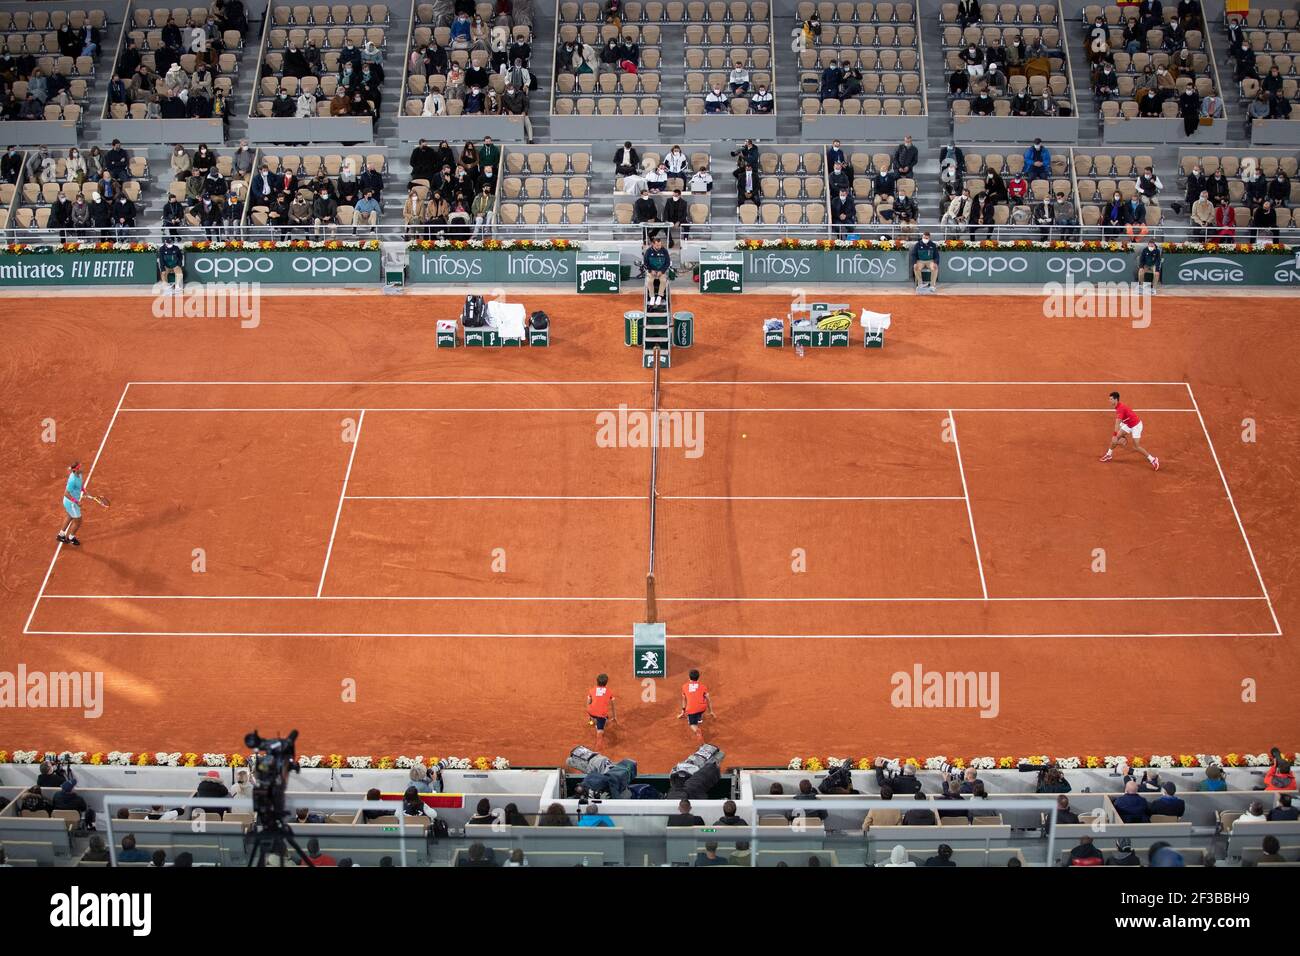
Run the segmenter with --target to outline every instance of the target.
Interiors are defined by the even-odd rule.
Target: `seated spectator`
[[[918,792],[914,796],[915,804],[904,813],[901,825],[912,826],[930,826],[936,823],[933,811],[929,807],[929,802],[924,793]]]
[[[1034,142],[1025,151],[1023,155],[1023,173],[1030,183],[1038,179],[1050,179],[1051,172],[1052,158],[1050,150],[1043,144],[1041,138],[1035,138]]]
[[[1181,818],[1186,812],[1185,801],[1174,796],[1177,787],[1173,781],[1166,781],[1162,786],[1163,795],[1150,803],[1150,814],[1155,815],[1167,815]]]
[[[1213,764],[1206,768],[1205,779],[1199,784],[1198,789],[1203,792],[1220,792],[1228,790],[1228,786],[1221,765]]]
[[[1141,862],[1138,856],[1133,850],[1131,841],[1127,839],[1119,839],[1117,843],[1117,853],[1106,859],[1106,866],[1122,866],[1141,867]]]
[[[585,811],[581,816],[578,823],[578,827],[615,827],[614,820],[607,815],[601,813],[598,805],[594,803],[588,805]]]
[[[884,808],[874,808],[869,811],[864,820],[863,829],[868,830],[873,826],[895,826],[900,825],[902,815],[900,810],[889,807]],[[885,800],[892,800],[894,790],[888,785],[881,785],[880,790],[880,799]]]
[[[328,822],[327,816],[319,811],[315,811],[305,807],[299,807],[296,812],[295,816],[297,824],[324,824]]]
[[[1123,822],[1128,823],[1149,823],[1150,808],[1147,802],[1138,792],[1138,785],[1136,781],[1130,781],[1125,785],[1124,794],[1113,799],[1113,806]]]
[[[377,808],[373,809],[362,809],[361,823],[368,823],[385,816],[392,815],[392,810],[384,808]],[[377,788],[371,788],[367,791],[365,799],[368,801],[378,801],[383,799],[382,792]]]
[[[135,834],[129,833],[123,836],[120,844],[121,848],[117,855],[118,863],[148,862],[151,856],[143,850],[137,848]]]
[[[986,90],[981,92],[972,99],[970,110],[973,115],[992,115],[995,108],[995,102],[992,96]]]
[[[426,804],[415,786],[409,786],[404,790],[401,816],[423,816],[432,820],[437,818],[436,810]]]
[[[692,805],[690,801],[684,799],[679,802],[677,814],[670,815],[667,820],[667,826],[674,827],[706,826],[704,819],[692,812]]]
[[[750,99],[750,111],[756,114],[770,114],[774,107],[774,98],[765,81],[760,80],[755,93]]]
[[[707,841],[703,851],[697,854],[694,863],[695,866],[715,866],[728,865],[728,861],[718,856],[718,845],[717,841]]]
[[[668,178],[668,172],[665,164],[661,163],[644,173],[644,177],[647,189],[652,193],[658,193],[662,192],[667,188]]]
[[[104,837],[98,834],[94,834],[89,839],[89,845],[88,849],[81,859],[85,862],[108,862],[110,857]]]
[[[736,59],[728,79],[730,92],[732,96],[744,95],[748,93],[750,88],[750,73],[745,67],[743,61]]]
[[[707,165],[703,165],[693,173],[688,185],[690,190],[693,194],[709,193],[712,189],[713,183],[713,179]]]
[[[1267,816],[1266,816],[1263,803],[1259,799],[1251,802],[1247,810],[1240,815],[1234,822],[1234,827],[1239,824],[1248,823],[1267,822]]]
[[[496,819],[490,805],[490,801],[486,798],[482,798],[477,801],[475,814],[467,821],[467,825],[491,825]]]
[[[1280,854],[1280,841],[1274,835],[1266,835],[1263,839],[1261,846],[1262,853],[1258,859],[1257,863],[1284,863],[1289,862]]]
[[[722,816],[715,822],[714,826],[748,826],[747,821],[737,815],[737,807],[734,801],[728,800],[724,802]]]
[[[356,203],[354,207],[354,218],[353,233],[355,234],[358,228],[369,228],[374,229],[378,224],[378,219],[382,210],[379,202],[372,190],[366,190],[362,196]]]
[[[1012,207],[1023,205],[1026,201],[1029,193],[1029,184],[1022,173],[1018,171],[1013,174],[1011,180],[1006,184],[1008,199]]]
[[[941,818],[961,818],[969,816],[964,806],[965,802],[960,790],[960,781],[949,779],[939,797],[939,801],[950,802],[954,801],[958,804],[962,805],[962,809],[957,810],[947,809],[941,809],[937,812]]]
[[[897,844],[891,849],[889,862],[883,865],[886,867],[916,867],[917,864],[909,858],[906,848],[901,844]]]
[[[1094,846],[1092,837],[1088,835],[1080,836],[1078,845],[1071,849],[1068,860],[1068,866],[1097,866],[1104,865],[1104,860],[1102,852]]]
[[[19,813],[30,813],[34,814],[43,813],[48,816],[53,808],[51,803],[43,794],[40,786],[34,785],[17,799]]]
[[[306,855],[299,858],[299,866],[311,865],[317,867],[337,867],[337,861],[333,856],[322,853],[318,838],[312,836],[308,841]]]
[[[846,185],[841,185],[837,194],[831,200],[831,216],[837,235],[846,236],[855,230],[858,218],[855,201],[849,193]]]
[[[1214,241],[1230,243],[1235,241],[1236,231],[1235,226],[1236,222],[1235,213],[1228,196],[1224,195],[1218,201],[1218,205],[1215,210],[1215,226]],[[1221,788],[1212,789],[1227,789],[1226,784]],[[1207,784],[1211,780],[1207,774]]]
[[[1068,795],[1062,794],[1057,797],[1057,807],[1055,811],[1056,823],[1059,825],[1074,825],[1080,822],[1078,814],[1074,812],[1070,806]]]
[[[547,807],[544,813],[539,816],[538,822],[538,826],[573,826],[572,822],[561,804],[557,802],[554,802]]]
[[[720,85],[715,83],[705,97],[705,113],[710,114],[718,114],[730,112],[729,98]]]
[[[939,844],[936,855],[928,858],[923,865],[926,867],[955,867],[958,865],[952,860],[953,852],[952,847],[947,844]]]
[[[626,141],[616,152],[613,159],[616,175],[627,176],[639,171],[641,164],[641,157],[630,141]]]
[[[1280,793],[1278,797],[1278,805],[1269,810],[1267,817],[1270,822],[1292,822],[1300,819],[1300,810],[1293,806],[1293,797],[1288,793]]]
[[[1270,240],[1275,243],[1279,241],[1278,220],[1277,213],[1270,201],[1266,199],[1252,212],[1251,220],[1255,241]],[[1295,789],[1294,776],[1290,774],[1290,764],[1281,764],[1273,766],[1266,775],[1266,789]],[[1286,774],[1280,778],[1277,773],[1281,766],[1286,766]],[[1278,785],[1278,779],[1289,781],[1289,786]]]
[[[735,866],[751,866],[753,858],[749,841],[737,841],[735,848],[728,856],[728,864]]]

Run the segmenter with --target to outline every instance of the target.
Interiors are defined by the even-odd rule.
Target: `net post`
[[[656,587],[655,578],[654,573],[649,573],[646,577],[646,623],[658,623],[657,614]]]

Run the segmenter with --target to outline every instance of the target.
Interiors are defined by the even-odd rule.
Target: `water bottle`
[[[796,355],[801,358],[803,358],[805,353],[804,346],[801,344],[795,346]]]

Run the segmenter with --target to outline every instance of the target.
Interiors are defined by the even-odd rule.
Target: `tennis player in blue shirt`
[[[63,498],[63,506],[68,516],[68,520],[56,537],[60,542],[79,547],[81,543],[76,536],[82,521],[81,504],[83,497],[88,497],[106,506],[106,502],[94,496],[83,493],[84,483],[79,462],[74,462],[69,468],[69,473]]]

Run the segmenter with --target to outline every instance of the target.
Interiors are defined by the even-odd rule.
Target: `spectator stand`
[[[726,3],[714,0],[707,4],[697,0],[687,4],[684,32],[685,131],[687,139],[720,140],[775,139],[778,120],[777,108],[778,78],[770,8],[766,2],[749,3],[743,0]],[[773,96],[773,107],[770,113],[754,113],[750,106],[750,95],[764,82]],[[739,62],[750,74],[750,91],[731,94],[728,78],[731,70]],[[716,86],[728,95],[727,110],[717,113],[708,113],[708,92]]]
[[[849,192],[854,200],[857,221],[854,228],[848,229],[849,233],[868,233],[874,238],[897,231],[899,224],[881,213],[885,209],[892,209],[893,204],[884,192],[876,196],[874,181],[878,172],[892,170],[892,153],[898,144],[870,143],[842,143],[852,176]],[[908,196],[919,201],[918,183],[914,175],[895,179],[893,187],[897,197]],[[826,168],[828,203],[835,197],[835,190],[830,181],[832,169]]]
[[[11,89],[19,108],[31,90],[35,100],[32,117],[9,122],[6,127],[6,144],[62,146],[74,146],[85,129],[91,97],[96,94],[96,79],[110,59],[104,48],[113,49],[112,31],[124,22],[129,0],[97,0],[93,5],[17,2],[0,2],[0,43],[18,68]],[[96,56],[68,55],[60,48],[61,28],[66,23],[75,29],[88,25],[99,33],[99,49]],[[32,83],[39,73],[48,90],[43,101],[39,93],[39,84]],[[50,81],[57,75],[58,93],[48,89]]]
[[[1225,15],[1218,28],[1224,54],[1216,63],[1225,81],[1236,84],[1239,96],[1235,111],[1245,117],[1249,105],[1273,66],[1277,66],[1282,86],[1282,96],[1291,107],[1290,116],[1285,119],[1277,118],[1259,119],[1247,123],[1246,130],[1252,144],[1258,146],[1300,145],[1300,77],[1297,73],[1296,59],[1300,56],[1300,10],[1293,8],[1254,8],[1245,13],[1243,27],[1246,38],[1255,54],[1255,76],[1246,76],[1237,82],[1227,24],[1239,15]]]
[[[234,215],[229,214],[228,198],[224,197],[213,202],[221,207],[222,225],[218,228],[204,228],[200,220],[199,208],[202,203],[191,198],[187,192],[188,179],[174,179],[168,185],[159,203],[165,204],[171,197],[181,201],[187,209],[181,227],[169,227],[159,209],[158,235],[172,234],[190,242],[221,236],[236,238],[240,236],[247,221],[250,174],[246,176],[237,175],[234,166],[235,148],[218,147],[210,150],[215,159],[215,167],[228,186],[227,197],[231,192],[237,197]],[[252,170],[257,170],[261,159],[260,150],[254,150]]]
[[[84,183],[69,174],[66,159],[67,150],[50,150],[50,156],[53,160],[53,173],[43,181],[37,158],[37,152],[29,149],[14,199],[14,210],[9,223],[15,241],[45,243],[67,240],[101,241],[137,239],[136,230],[121,231],[107,225],[93,225],[81,230],[71,228],[49,233],[52,208],[61,193],[73,201],[82,194],[90,204],[97,192],[102,192],[98,178],[89,170]],[[137,230],[146,215],[149,206],[151,173],[147,151],[143,149],[129,149],[128,176],[114,180],[114,186],[122,190],[131,202]],[[89,153],[83,152],[83,156],[90,166]]]
[[[971,24],[963,30],[956,21],[956,4],[944,3],[940,12],[945,70],[949,76],[965,67],[960,53],[973,42],[983,56],[995,43],[1005,49],[1019,38],[1032,50],[1036,41],[1041,41],[1043,55],[1029,57],[1024,64],[1008,69],[1005,87],[990,86],[993,110],[991,116],[977,113],[974,98],[981,81],[972,76],[969,91],[948,94],[955,136],[962,141],[995,143],[1040,138],[1046,142],[1069,143],[1079,140],[1078,100],[1073,85],[1071,52],[1061,27],[1064,20],[1059,3],[1036,4],[982,3],[982,24]],[[1063,115],[1012,116],[1012,98],[1023,89],[1037,99],[1047,92]]]
[[[550,129],[555,138],[586,138],[615,141],[653,141],[658,137],[663,91],[663,34],[666,24],[648,20],[641,4],[628,4],[621,25],[604,22],[601,2],[562,0],[556,20],[554,49],[558,51],[564,43],[577,42],[590,46],[598,58],[608,39],[624,40],[630,36],[639,49],[640,57],[636,72],[600,69],[599,58],[594,72],[575,73],[558,69],[552,87]]]
[[[254,143],[316,142],[373,143],[375,123],[370,116],[331,116],[329,99],[337,93],[341,51],[349,41],[358,50],[371,41],[386,56],[388,46],[389,7],[385,4],[288,5],[276,3],[269,8],[269,21],[264,28],[259,57],[260,68],[257,93],[250,100],[247,137]],[[286,56],[292,45],[302,52],[310,42],[320,53],[320,75],[299,77],[285,73]],[[275,95],[282,90],[294,101],[304,93],[314,98],[315,114],[310,116],[274,116]],[[386,74],[382,87],[391,98],[401,92],[395,78]]]
[[[1051,239],[1075,238],[1078,231],[1078,182],[1075,177],[1075,148],[1066,143],[1044,143],[1052,155],[1052,168],[1048,177],[1028,179],[1028,192],[1021,203],[1001,202],[995,208],[992,226],[984,222],[941,225],[939,231],[945,238],[956,239],[995,238],[1002,242],[1017,239],[1045,242]],[[962,147],[962,186],[970,190],[972,204],[985,190],[985,177],[992,172],[998,174],[1004,184],[1010,182],[1015,173],[1024,173],[1024,147],[1011,144],[972,143]],[[1066,200],[1075,206],[1075,225],[1034,225],[1034,204],[1063,193]],[[945,213],[948,202],[940,205],[940,217]]]
[[[489,85],[499,96],[505,92],[505,77],[491,68],[490,52],[482,50],[451,49],[451,33],[447,13],[452,7],[424,2],[415,2],[405,47],[404,65],[396,116],[400,142],[412,143],[422,139],[437,141],[441,139],[480,141],[488,135],[498,142],[525,142],[523,118],[503,114],[465,114],[463,99],[447,95],[446,75],[441,74],[426,75],[411,68],[411,55],[434,40],[447,49],[449,60],[464,67],[472,62],[485,66],[490,72]],[[535,44],[530,5],[526,15],[523,11],[524,4],[517,4],[513,17],[499,16],[493,19],[494,5],[486,0],[479,0],[477,11],[484,21],[499,26],[507,26],[511,40]],[[425,98],[431,91],[444,95],[446,112],[443,116],[423,116]],[[526,68],[542,82],[542,77],[537,72],[543,59],[535,51]]]
[[[123,53],[128,47],[128,40],[134,41],[134,51],[153,77],[153,88],[139,90],[132,103],[114,102],[110,91],[106,96],[101,115],[100,131],[105,140],[119,139],[125,144],[142,145],[162,143],[205,143],[213,147],[225,141],[225,122],[215,112],[208,116],[163,117],[160,110],[151,113],[149,102],[155,95],[164,99],[167,95],[166,70],[158,71],[156,58],[163,48],[162,32],[170,17],[180,29],[184,51],[178,60],[185,88],[192,91],[191,81],[208,45],[202,27],[208,15],[208,7],[151,7],[143,3],[132,3],[126,27],[119,34],[108,79],[123,73],[122,79],[129,83],[132,70],[123,68]],[[236,30],[223,30],[221,34],[221,51],[207,64],[213,78],[208,102],[214,104],[219,93],[227,111],[234,110],[235,91],[246,38]]]
[[[1073,159],[1081,224],[1090,229],[1103,227],[1103,213],[1117,191],[1126,203],[1138,192],[1137,180],[1147,166],[1152,166],[1155,174],[1164,184],[1165,188],[1154,204],[1139,198],[1144,208],[1145,222],[1116,228],[1107,232],[1107,238],[1131,238],[1138,240],[1149,234],[1160,237],[1166,214],[1170,212],[1170,203],[1179,200],[1179,191],[1174,179],[1175,170],[1162,168],[1151,154],[1130,150],[1080,148],[1075,150]]]
[[[687,235],[692,240],[704,240],[711,236],[709,225],[716,200],[713,192],[691,193],[689,189],[689,176],[669,176],[665,188],[660,192],[650,194],[655,203],[659,220],[663,221],[664,205],[672,195],[674,189],[681,189],[688,209]],[[615,172],[612,188],[612,216],[616,232],[620,236],[634,232],[633,205],[640,194],[626,193],[626,177]],[[633,143],[642,160],[642,171],[656,167],[671,150],[673,144],[663,145],[656,139],[647,143]],[[688,157],[691,171],[707,167],[712,173],[711,143],[680,143],[683,154]]]
[[[817,12],[822,24],[822,41],[816,48],[797,52],[802,129],[805,139],[859,138],[863,128],[863,117],[868,117],[872,134],[882,140],[900,140],[910,134],[920,143],[926,140],[929,111],[919,14],[912,3],[839,2],[800,0],[796,23],[801,23]],[[862,92],[841,98],[822,98],[822,70],[832,64],[847,61],[862,72]]]
[[[1251,212],[1242,173],[1248,159],[1253,160],[1256,170],[1267,180],[1275,179],[1279,169],[1289,181],[1289,196],[1285,204],[1275,204],[1278,218],[1278,228],[1283,230],[1293,227],[1298,222],[1296,207],[1300,206],[1300,160],[1295,150],[1238,149],[1222,148],[1209,152],[1192,148],[1183,148],[1178,151],[1178,166],[1175,185],[1165,181],[1172,199],[1185,199],[1188,175],[1195,165],[1199,165],[1206,176],[1213,176],[1216,170],[1222,169],[1228,182],[1228,195],[1234,211],[1234,225],[1237,230],[1238,241],[1249,241]],[[1184,203],[1184,217],[1191,211]]]
[[[735,214],[737,238],[771,238],[786,234],[791,226],[820,232],[829,229],[829,203],[824,146],[791,146],[760,148],[758,203],[738,202]],[[723,221],[722,210],[716,210],[714,221]],[[720,175],[730,175],[730,171],[722,170]]]
[[[22,174],[27,162],[28,152],[20,151],[20,165],[15,182],[0,182],[0,230],[6,230],[14,219],[15,210],[18,208],[19,184],[22,180]]]
[[[259,149],[254,168],[254,179],[263,161],[267,164],[271,173],[294,177],[288,192],[293,199],[301,197],[311,207],[317,194],[310,184],[321,175],[333,185],[333,196],[339,196],[339,175],[349,159],[358,176],[372,163],[384,178],[381,207],[385,206],[384,195],[401,195],[404,184],[393,179],[389,172],[389,156],[386,148],[368,147],[365,152],[334,147],[305,146],[297,148],[266,147]],[[246,238],[256,240],[360,238],[369,236],[358,234],[354,217],[355,207],[340,200],[337,206],[335,222],[317,227],[309,216],[304,224],[282,223],[271,216],[272,204],[255,201],[250,184],[244,218]]]
[[[1125,18],[1136,14],[1136,7],[1101,6],[1085,5],[1080,15],[1077,38],[1071,33],[1071,56],[1078,56],[1080,65],[1091,64],[1086,38],[1088,29],[1098,15],[1104,16],[1109,36],[1109,58],[1118,74],[1118,94],[1112,98],[1094,99],[1103,142],[1108,145],[1178,143],[1188,141],[1222,143],[1229,136],[1228,127],[1233,118],[1225,99],[1223,115],[1199,126],[1191,137],[1186,136],[1183,119],[1179,115],[1176,96],[1162,103],[1160,117],[1142,117],[1137,95],[1146,66],[1176,70],[1176,91],[1182,91],[1191,84],[1202,97],[1223,89],[1211,42],[1205,31],[1193,29],[1186,32],[1185,54],[1172,54],[1163,48],[1164,32],[1160,27],[1146,31],[1146,51],[1129,52],[1125,49],[1124,36]]]
[[[502,160],[503,167],[497,199],[495,238],[536,238],[538,227],[544,228],[547,238],[585,238],[592,169],[592,148],[591,144],[530,146],[504,145]]]

